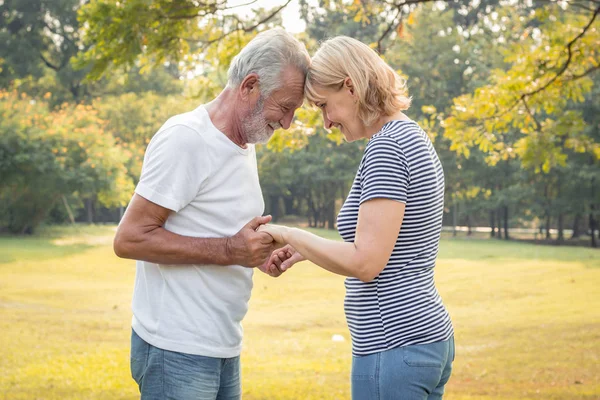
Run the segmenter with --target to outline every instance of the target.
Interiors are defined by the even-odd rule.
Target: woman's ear
[[[352,80],[350,77],[346,77],[344,81],[344,87],[349,90],[352,95],[354,95],[355,94],[353,85]]]

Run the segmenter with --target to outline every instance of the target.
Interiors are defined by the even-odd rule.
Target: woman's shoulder
[[[408,119],[406,120],[393,120],[386,123],[373,137],[390,137],[398,140],[403,138],[405,139],[409,136],[415,136],[412,134],[417,133],[422,131],[421,127],[413,120]]]
[[[409,142],[415,139],[419,136],[421,129],[417,123],[411,120],[396,120],[387,122],[380,131],[373,135],[370,139],[367,145],[367,150],[370,149],[388,147],[393,147],[400,151]]]

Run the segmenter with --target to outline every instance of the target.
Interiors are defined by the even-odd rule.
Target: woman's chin
[[[342,131],[342,133],[346,142],[350,143],[356,141],[358,138],[353,137],[351,134],[348,134]]]

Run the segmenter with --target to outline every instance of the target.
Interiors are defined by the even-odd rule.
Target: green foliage
[[[597,21],[590,24],[592,12],[581,6],[540,2],[508,4],[493,0],[412,4],[401,7],[392,3],[328,0],[316,2],[300,1],[301,17],[307,24],[307,31],[299,36],[313,52],[326,37],[342,34],[352,36],[383,52],[382,57],[407,79],[414,105],[406,113],[428,132],[445,167],[447,212],[458,209],[459,220],[481,224],[491,215],[510,210],[510,223],[527,224],[544,219],[589,220],[598,215],[600,190],[596,189],[600,156],[597,97],[598,37]],[[74,0],[5,0],[1,5],[0,38],[7,45],[0,49],[0,88],[14,88],[28,96],[15,102],[25,112],[19,117],[8,113],[0,123],[5,150],[0,161],[17,192],[2,183],[1,227],[17,214],[7,210],[17,203],[32,220],[63,221],[67,216],[64,201],[76,210],[84,204],[89,215],[97,206],[123,204],[139,176],[144,150],[151,137],[168,118],[214,98],[226,84],[226,73],[231,59],[259,31],[281,23],[277,10],[255,9],[254,15],[242,20],[223,2],[148,0],[94,0],[82,3]],[[340,131],[325,132],[318,109],[301,108],[290,130],[277,132],[267,146],[259,147],[260,172],[268,211],[308,216],[312,225],[331,224],[357,167],[363,144],[344,144]],[[92,154],[110,154],[108,147],[117,148],[109,163],[120,164],[118,174]],[[23,192],[26,181],[40,188],[39,200]],[[34,107],[38,116],[27,128],[22,123],[32,111],[26,107]],[[82,142],[95,168],[82,161],[82,148],[75,143]],[[12,166],[29,164],[19,178]],[[90,137],[108,138],[105,144],[94,144]],[[84,69],[73,72],[71,59]],[[81,81],[91,68],[91,78],[101,79]],[[124,176],[128,184],[118,183],[116,176]],[[8,150],[23,153],[18,159]],[[80,101],[92,105],[75,107]],[[122,187],[119,195],[111,188]],[[62,173],[65,179],[51,178]]]
[[[524,167],[546,172],[557,166],[564,166],[568,157],[564,149],[580,152],[597,153],[599,144],[585,134],[581,113],[575,110],[569,110],[570,104],[584,101],[584,95],[591,90],[593,81],[587,74],[599,66],[595,46],[600,40],[600,32],[596,29],[590,29],[581,36],[583,29],[590,21],[589,16],[581,16],[569,13],[556,14],[550,12],[551,8],[537,9],[532,18],[539,23],[539,28],[531,27],[524,31],[519,42],[513,44],[507,49],[505,60],[511,65],[507,71],[496,69],[490,76],[491,84],[477,89],[474,94],[464,95],[455,99],[451,115],[444,122],[445,136],[451,140],[451,149],[468,157],[473,146],[488,154],[487,162],[494,166],[498,161],[518,157]]]
[[[131,179],[127,177],[124,163],[126,156],[121,147],[115,144],[113,136],[104,130],[105,123],[90,106],[65,106],[56,112],[48,112],[46,104],[12,92],[0,92],[0,175],[4,176],[0,184],[0,195],[2,207],[0,211],[0,226],[14,233],[29,233],[43,221],[54,204],[63,196],[74,194],[81,199],[97,199],[103,206],[125,205],[133,188]]]
[[[49,77],[64,89],[65,98],[79,100],[86,93],[80,83],[87,71],[74,71],[69,62],[79,51],[81,45],[79,24],[77,20],[77,7],[81,3],[77,0],[5,0],[0,5],[0,41],[4,44],[0,49],[0,59],[2,59],[2,70],[0,74],[0,88],[6,88],[20,79],[45,79],[44,85],[48,84]]]
[[[207,58],[212,61],[218,59],[222,65],[228,65],[230,60],[256,32],[257,27],[278,23],[277,11],[260,9],[247,21],[242,21],[234,14],[225,12],[229,9],[226,2],[213,0],[205,2],[186,0],[175,2],[168,0],[134,0],[118,2],[113,0],[93,0],[81,7],[79,14],[80,21],[85,24],[84,41],[88,46],[86,51],[79,56],[76,64],[80,67],[91,67],[89,78],[98,79],[110,66],[127,67],[140,64],[142,73],[167,61],[176,64],[181,62],[194,68],[196,63],[204,61],[204,52],[208,50]]]

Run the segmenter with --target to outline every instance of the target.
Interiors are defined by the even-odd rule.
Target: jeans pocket
[[[437,343],[420,345],[414,345],[403,347],[403,360],[408,366],[415,367],[431,367],[442,368],[444,355],[444,342]]]
[[[148,360],[150,346],[142,339],[132,330],[131,341],[130,367],[132,376],[138,385],[140,385],[145,372]]]
[[[355,357],[354,356],[352,362],[351,385],[352,400],[378,400],[379,396],[379,373],[380,353],[370,355]]]

